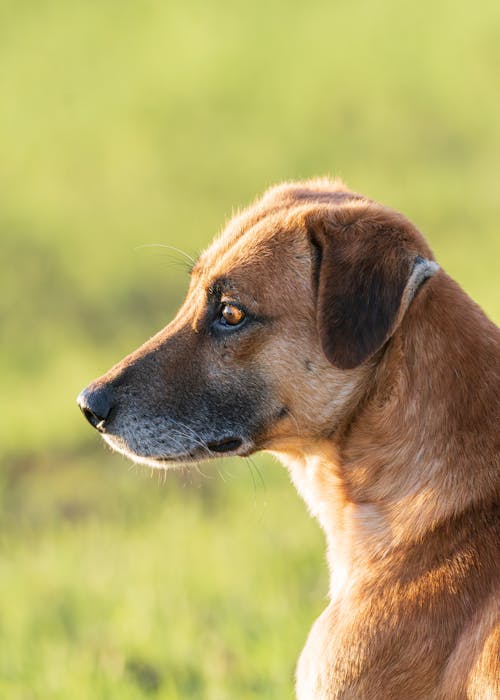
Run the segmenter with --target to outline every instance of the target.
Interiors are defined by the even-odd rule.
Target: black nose
[[[105,432],[105,422],[109,417],[112,407],[112,397],[110,389],[105,385],[95,387],[92,384],[81,392],[77,398],[77,402],[84,416],[92,426],[101,432]]]

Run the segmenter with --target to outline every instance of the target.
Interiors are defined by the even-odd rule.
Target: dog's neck
[[[479,444],[482,435],[494,432],[478,430],[481,421],[495,421],[498,383],[491,379],[498,375],[492,350],[496,328],[463,293],[463,306],[456,307],[457,286],[442,272],[419,294],[374,370],[369,396],[352,414],[342,430],[329,438],[278,456],[289,469],[295,485],[326,533],[332,577],[332,594],[360,574],[365,563],[399,556],[398,552],[430,536],[433,530],[475,504],[495,500],[495,446]],[[452,289],[455,307],[446,306],[447,295]],[[472,335],[463,337],[464,315]],[[479,463],[481,467],[472,474],[467,463]],[[476,425],[469,425],[471,415]]]

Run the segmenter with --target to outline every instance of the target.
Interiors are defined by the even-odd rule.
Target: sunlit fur
[[[164,466],[157,458],[179,456],[183,462],[199,447],[198,459],[217,456],[206,446],[231,434],[242,439],[236,455],[267,449],[281,459],[326,536],[331,577],[329,604],[312,629],[297,669],[298,700],[493,700],[498,697],[499,599],[498,515],[499,337],[498,329],[436,263],[424,238],[403,216],[346,189],[339,181],[319,180],[275,186],[253,205],[236,216],[194,266],[188,297],[173,322],[94,384],[114,386],[116,407],[104,434],[111,445],[139,461]],[[240,304],[256,322],[220,340],[209,330],[210,292],[218,280],[226,280],[225,301]]]

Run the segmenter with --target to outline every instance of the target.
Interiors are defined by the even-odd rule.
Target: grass
[[[222,481],[211,465],[206,479],[169,474],[164,480],[128,468],[124,461],[105,452],[77,413],[73,400],[81,388],[168,321],[183,295],[188,279],[167,250],[143,245],[164,243],[195,253],[209,242],[230,214],[275,181],[328,173],[344,177],[350,186],[405,212],[423,230],[440,261],[494,320],[500,319],[498,172],[500,95],[496,87],[500,57],[500,5],[487,0],[477,9],[464,1],[403,4],[395,0],[339,2],[234,2],[84,2],[0,0],[0,250],[2,255],[0,477],[0,696],[12,698],[273,698],[291,697],[294,661],[327,591],[321,536],[278,466],[257,457],[266,488],[245,463],[222,463],[234,476]]]
[[[310,520],[298,530],[283,527],[282,516],[290,523],[302,517],[302,507],[277,464],[267,464],[266,487],[252,479],[243,462],[223,467],[226,485],[218,478],[170,474],[166,486],[156,474],[117,472],[114,458],[100,459],[100,480],[95,479],[94,455],[83,455],[71,464],[49,462],[18,465],[4,486],[0,571],[1,627],[0,696],[12,698],[140,698],[229,698],[285,697],[291,694],[294,661],[312,616],[318,613],[328,584],[316,528]],[[279,513],[269,507],[269,498],[282,501]]]

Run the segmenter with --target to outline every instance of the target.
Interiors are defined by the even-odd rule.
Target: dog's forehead
[[[194,276],[208,284],[213,279],[241,274],[248,275],[252,270],[263,274],[270,273],[277,267],[282,274],[285,267],[295,261],[308,258],[309,254],[309,246],[301,218],[290,216],[286,209],[278,212],[270,211],[256,220],[240,217],[233,219],[219,237],[202,253],[193,270]]]
[[[283,184],[271,188],[254,204],[233,216],[223,231],[201,255],[193,269],[193,276],[197,285],[210,286],[212,280],[229,276],[244,279],[257,277],[261,282],[270,281],[277,275],[283,280],[288,279],[291,285],[298,275],[305,280],[311,279],[306,270],[311,264],[311,249],[307,231],[307,217],[315,210],[329,206],[341,206],[360,197],[346,188],[340,180],[323,179]]]

